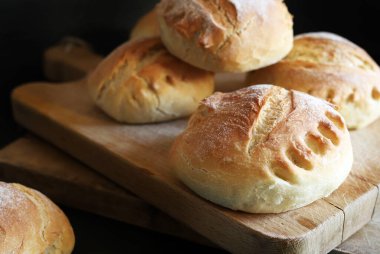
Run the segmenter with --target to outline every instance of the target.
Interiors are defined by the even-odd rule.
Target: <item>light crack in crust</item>
[[[28,190],[24,189],[23,191],[24,193],[28,198],[35,206],[38,210],[40,217],[41,222],[43,225],[41,231],[41,235],[42,239],[46,242],[47,240],[45,234],[45,232],[47,228],[50,223],[50,217],[47,212],[45,208],[46,208],[43,200],[36,196],[32,196],[29,192]],[[40,205],[43,204],[42,206]]]
[[[131,75],[135,72],[137,73],[146,66],[155,61],[158,57],[164,53],[164,49],[163,46],[155,44],[149,49],[144,54],[142,58],[137,65],[133,67],[129,66],[129,63],[127,58],[124,53],[122,64],[120,64],[118,68],[111,74],[109,78],[102,83],[99,88],[96,100],[98,101],[101,100],[106,90],[107,90],[112,86],[119,86],[123,84],[122,80],[123,81],[128,80]],[[116,81],[120,78],[119,82]]]
[[[227,12],[219,5],[212,1],[206,0],[199,0],[193,2],[198,5],[206,14],[210,13],[212,19],[220,29],[225,31],[226,33],[222,42],[219,42],[217,48],[214,50],[216,55],[224,46],[225,46],[231,37],[234,33],[236,25],[231,20]],[[204,48],[208,48],[211,46],[204,43],[202,43],[203,39],[202,34],[197,33],[193,35],[199,38],[197,38],[199,42],[203,47]],[[225,24],[226,26],[227,24],[227,29],[223,29]],[[223,15],[220,15],[220,12],[223,12]],[[234,6],[235,10],[235,14],[236,13],[236,9]],[[219,18],[222,17],[222,19]]]
[[[157,104],[154,108],[154,110],[165,116],[176,116],[167,112],[161,108],[161,100],[160,95],[158,95],[156,90],[155,90],[150,82],[147,78],[137,75],[138,78],[142,80],[145,84],[146,86],[151,92],[155,97],[157,102]]]
[[[234,35],[237,35],[240,39],[240,35],[246,31],[249,27],[253,21],[254,19],[255,18],[251,18],[241,29],[236,30],[236,29],[226,37],[224,41],[220,44],[215,52],[215,54],[218,54],[227,44]]]
[[[235,21],[231,20],[231,16],[221,5],[223,4],[216,4],[215,2],[206,0],[199,0],[194,2],[206,12],[206,13],[210,13],[212,17],[213,21],[215,21],[219,26],[223,27],[223,25],[228,25],[227,29],[225,30],[226,34],[222,42],[219,42],[217,47],[214,51],[216,55],[228,44],[233,36],[239,35],[247,29],[250,25],[254,19],[253,17],[242,27],[238,30],[238,16],[236,8],[233,3],[225,0],[223,5],[230,4],[233,6],[235,14]],[[220,22],[217,15],[224,17],[223,20],[225,22]],[[224,15],[220,15],[221,12]],[[214,11],[214,9],[217,10],[218,11]]]
[[[228,30],[234,30],[236,26],[237,20],[237,12],[236,8],[233,3],[227,0],[215,2],[216,1],[204,0],[196,0],[195,3],[207,13],[209,13],[211,16],[214,22],[215,22],[222,26],[225,25],[229,25]],[[233,8],[234,15],[236,20],[232,22],[230,13],[223,7],[222,6],[228,5],[230,4]]]
[[[43,199],[36,195],[32,195],[28,189],[20,187],[16,185],[12,186],[16,188],[23,192],[26,197],[32,202],[38,211],[38,212],[42,226],[40,232],[40,236],[43,241],[48,244],[49,244],[48,240],[46,237],[45,233],[50,223],[50,217],[47,211],[47,208]],[[20,247],[22,249],[24,242],[22,239],[22,243]],[[46,253],[50,253],[52,252],[48,252]]]
[[[257,147],[260,144],[266,141],[273,130],[278,124],[284,121],[294,108],[293,105],[293,92],[291,91],[289,92],[285,90],[281,89],[279,94],[279,88],[272,88],[270,92],[267,95],[262,106],[261,107],[256,120],[253,125],[251,132],[251,139],[248,150],[251,155],[253,149]]]
[[[22,253],[24,246],[24,237],[23,237],[19,246],[17,249],[17,252],[18,253]],[[15,251],[12,251],[12,254],[15,253],[16,253]]]
[[[117,78],[122,72],[122,70],[124,70],[128,68],[128,63],[126,60],[125,63],[124,63],[117,68],[111,76],[110,78],[101,83],[100,87],[98,90],[98,92],[96,98],[97,101],[101,100],[106,90],[107,91],[111,85],[115,83],[115,81]]]

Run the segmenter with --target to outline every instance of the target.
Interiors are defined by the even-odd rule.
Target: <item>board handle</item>
[[[103,57],[95,53],[89,43],[81,39],[74,37],[64,37],[58,44],[47,49],[44,53],[43,65],[45,77],[52,81],[66,82],[81,79],[94,69]]]

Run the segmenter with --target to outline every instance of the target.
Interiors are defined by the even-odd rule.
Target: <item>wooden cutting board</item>
[[[260,251],[273,252],[281,250],[285,252],[314,253],[325,252],[331,249],[358,229],[371,218],[378,191],[377,187],[379,176],[376,172],[376,151],[368,153],[367,149],[379,145],[378,124],[373,125],[365,131],[356,132],[353,136],[353,143],[360,148],[360,143],[369,144],[364,151],[355,150],[356,161],[353,172],[341,188],[327,199],[318,201],[307,207],[278,215],[251,215],[234,212],[215,206],[197,197],[170,175],[166,157],[167,150],[175,135],[181,131],[185,124],[185,120],[156,125],[122,126],[109,119],[93,107],[79,82],[56,87],[49,85],[33,85],[18,89],[14,94],[14,101],[16,117],[21,123],[75,155],[115,181],[132,190],[145,199],[184,222],[227,249],[236,252]],[[355,177],[363,169],[365,174],[372,172],[374,177]],[[364,155],[371,160],[361,160]],[[119,140],[126,140],[121,144]]]
[[[212,245],[212,243],[182,224],[156,209],[134,195],[118,186],[72,158],[68,155],[63,153],[51,145],[35,137],[27,136],[16,141],[1,150],[0,151],[0,180],[8,182],[15,182],[23,184],[38,190],[45,194],[55,202],[128,223],[134,225],[159,232],[168,234],[183,238],[194,242],[208,245]]]
[[[21,124],[65,150],[108,177],[170,215],[186,224],[218,244],[233,252],[250,252],[253,248],[259,252],[275,253],[281,250],[286,253],[299,252],[297,253],[327,252],[339,244],[369,221],[372,215],[378,191],[377,187],[372,184],[379,180],[377,148],[380,144],[380,121],[364,130],[353,133],[356,162],[352,174],[336,193],[325,199],[317,201],[307,207],[278,215],[252,215],[230,211],[214,205],[196,196],[171,175],[167,159],[167,152],[176,135],[182,131],[186,124],[186,120],[182,120],[152,125],[120,125],[108,118],[91,103],[81,82],[74,82],[60,86],[38,83],[18,88],[13,95],[15,117]],[[361,174],[360,178],[354,175]]]
[[[211,243],[182,224],[174,220],[129,192],[124,190],[51,145],[35,137],[27,136],[12,143],[0,151],[0,179],[9,182],[17,182],[34,188],[44,193],[56,202],[118,220],[134,225],[156,231],[180,237],[198,243],[212,245]],[[379,215],[334,250],[333,254],[350,253],[377,254],[380,247],[378,239],[380,232],[380,217]]]

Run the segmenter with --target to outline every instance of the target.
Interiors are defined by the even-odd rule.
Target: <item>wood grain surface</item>
[[[317,201],[306,207],[278,215],[270,214],[259,215],[234,212],[212,204],[196,196],[176,179],[171,174],[167,159],[167,152],[173,140],[183,129],[186,124],[186,119],[151,125],[121,125],[108,118],[92,104],[81,82],[72,83],[58,86],[47,84],[32,84],[18,88],[13,95],[15,117],[21,124],[55,144],[137,195],[182,222],[226,249],[235,252],[246,253],[251,251],[273,253],[280,251],[287,253],[319,253],[331,250],[371,219],[378,192],[377,187],[364,181],[359,181],[355,174],[364,168],[371,172],[377,168],[368,168],[365,160],[355,162],[352,176],[334,193],[329,198]],[[369,128],[352,133],[356,157],[371,156],[377,157],[376,149],[380,144],[380,140],[375,140],[374,132],[379,132],[380,122],[377,122]],[[362,143],[375,142],[374,146],[361,150],[356,149],[358,134]]]

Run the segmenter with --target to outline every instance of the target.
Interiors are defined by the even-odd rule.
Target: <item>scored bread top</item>
[[[319,32],[321,33],[309,33],[296,36],[294,44],[294,48],[283,61],[286,62],[293,62],[295,61],[309,63],[325,65],[345,68],[354,68],[361,69],[365,71],[370,71],[379,72],[380,70],[376,63],[372,59],[365,51],[346,39],[334,34]]]
[[[281,59],[290,51],[293,38],[292,19],[285,6],[281,0],[225,0],[221,1],[207,0],[186,0],[182,1],[170,0],[162,0],[156,7],[161,29],[161,37],[171,53],[183,60],[201,68],[218,72],[226,71],[235,72],[243,72],[271,64]]]
[[[276,64],[250,73],[246,81],[251,84],[270,83],[278,85],[288,89],[295,89],[329,101],[338,106],[338,111],[343,115],[349,128],[358,128],[366,126],[377,118],[380,114],[380,69],[370,56],[361,48],[346,39],[334,34],[324,32],[322,33],[309,33],[296,36],[293,49],[288,56]]]
[[[104,59],[89,77],[87,83],[90,94],[96,104],[112,117],[118,121],[130,123],[147,123],[168,120],[189,115],[195,110],[200,100],[211,94],[214,87],[214,74],[189,65],[174,57],[167,51],[159,38],[143,38],[123,44]]]
[[[9,184],[0,182],[0,247],[1,253],[42,253],[51,254],[56,253],[69,254],[73,250],[74,244],[74,234],[69,222],[61,210],[42,194],[36,191],[18,184]]]
[[[205,198],[229,208],[251,212],[282,212],[302,206],[327,195],[340,185],[349,172],[352,162],[352,150],[348,131],[342,118],[331,105],[321,100],[302,93],[268,85],[251,86],[228,94],[218,93],[205,99],[190,120],[187,128],[175,142],[171,151],[173,166],[179,178],[193,190]]]

